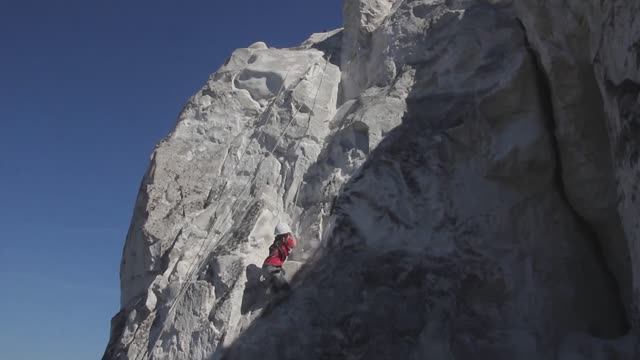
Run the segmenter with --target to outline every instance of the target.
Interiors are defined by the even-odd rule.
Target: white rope
[[[208,233],[201,243],[197,253],[187,272],[186,281],[182,284],[178,293],[172,302],[168,310],[159,334],[151,348],[154,348],[157,341],[161,336],[164,331],[164,326],[166,321],[172,314],[172,312],[178,302],[186,292],[193,276],[196,272],[197,269],[200,269],[201,265],[195,266],[200,263],[207,257],[199,258],[207,242]],[[271,102],[267,106],[267,107],[258,117],[258,125],[260,125],[263,115],[269,114],[281,93],[285,88],[286,81],[292,68],[288,68],[282,83],[278,91]],[[231,172],[234,172],[242,161],[243,157],[246,152],[243,152],[239,160],[235,163]],[[215,215],[223,202],[218,202],[213,212],[214,216]],[[143,353],[142,360],[148,354],[149,348],[147,347]],[[223,169],[226,161],[226,157],[220,168],[220,173]],[[135,359],[137,360],[140,354],[139,352]],[[137,335],[137,328],[133,338]],[[247,148],[251,145],[251,141],[247,146]],[[223,216],[227,215],[226,211]],[[225,183],[225,189],[227,184]]]
[[[313,114],[313,109],[315,109],[317,99],[326,73],[326,69],[334,53],[331,53],[326,61],[325,65],[318,89],[315,95],[314,100],[312,106],[312,110],[309,114],[307,125],[304,135],[300,139],[297,143],[296,147],[293,152],[295,154],[299,148],[302,141],[308,134],[310,126],[311,118]],[[293,209],[297,208],[297,204],[299,196],[299,192],[302,185],[303,181],[301,181],[297,188],[294,198]],[[299,223],[296,223],[296,233],[299,229]]]
[[[277,148],[277,147],[296,117],[303,105],[300,105],[293,113],[290,120],[285,127],[276,141],[272,149],[268,151],[268,155],[272,156]],[[309,117],[309,122],[312,113],[315,108],[315,100],[316,100],[321,88],[326,70],[329,61],[327,60],[324,67],[322,76],[317,90]],[[252,181],[248,181],[245,185],[230,208],[231,209],[236,208],[237,203],[241,199],[245,192],[249,187]],[[262,163],[269,156],[263,156],[256,166],[256,172],[254,178],[256,177]],[[222,244],[211,243],[214,245],[220,245]],[[202,267],[202,264],[199,266]]]

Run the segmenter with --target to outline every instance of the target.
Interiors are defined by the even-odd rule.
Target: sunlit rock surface
[[[121,262],[122,310],[112,321],[112,336],[103,359],[349,359],[638,359],[640,240],[637,204],[640,71],[640,4],[620,1],[438,1],[346,0],[343,7],[344,29],[313,35],[299,47],[276,50],[261,42],[236,51],[185,106],[172,133],[157,146],[139,194]],[[261,282],[259,269],[272,239],[272,227],[279,221],[290,222],[301,243],[285,266],[294,290],[286,299],[269,293]]]

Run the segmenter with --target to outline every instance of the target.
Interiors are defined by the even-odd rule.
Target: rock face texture
[[[105,357],[119,359],[149,358],[204,359],[234,340],[234,336],[252,319],[251,312],[243,308],[245,282],[249,279],[258,281],[256,274],[270,244],[274,221],[289,221],[302,211],[297,200],[303,175],[308,167],[315,162],[330,131],[328,126],[335,112],[340,74],[339,68],[328,61],[330,55],[313,48],[317,41],[329,46],[336,32],[317,36],[302,47],[295,49],[269,49],[263,42],[235,51],[226,63],[186,105],[173,132],[154,151],[152,162],[142,184],[123,254],[121,269],[122,294],[121,301],[122,311],[113,320],[114,332]]]
[[[274,49],[261,42],[236,51],[186,105],[173,132],[157,148],[143,180],[123,254],[121,311],[112,319],[112,335],[103,359],[360,359],[640,359],[640,206],[636,204],[640,171],[640,4],[621,0],[585,1],[345,0],[343,29],[314,35],[297,48]],[[294,291],[277,303],[260,282],[260,267],[272,239],[272,227],[281,220],[291,223],[301,243],[286,266]]]
[[[590,2],[552,1],[542,8],[536,1],[519,1],[517,7],[550,85],[550,97],[552,101],[560,156],[564,165],[562,175],[569,200],[578,213],[590,224],[599,238],[611,270],[619,281],[630,319],[638,324],[638,314],[640,279],[636,276],[633,284],[631,273],[640,274],[637,257],[639,248],[637,210],[634,199],[638,180],[636,167],[638,147],[633,144],[638,135],[633,130],[638,121],[638,88],[640,73],[640,3],[615,1]]]

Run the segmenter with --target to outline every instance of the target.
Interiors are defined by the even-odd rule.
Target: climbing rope
[[[317,99],[326,73],[326,69],[327,65],[330,61],[333,55],[333,51],[328,57],[326,61],[325,65],[318,89],[315,95],[312,105],[312,109],[315,109]],[[309,128],[310,128],[311,118],[313,111],[309,113],[307,124],[304,135],[300,139],[297,144],[293,152],[295,154],[299,148],[302,142],[301,140],[305,138],[308,134]],[[297,206],[299,196],[299,192],[303,182],[301,181],[296,190],[294,198],[293,206],[294,210]],[[297,222],[295,225],[296,232],[298,232],[299,227]]]
[[[186,280],[182,285],[178,293],[172,302],[163,321],[159,332],[156,338],[151,345],[146,347],[144,352],[139,352],[135,359],[145,359],[151,350],[155,348],[157,342],[161,337],[165,329],[166,320],[170,318],[175,307],[182,298],[192,283],[193,276],[201,271],[206,261],[207,257],[215,248],[210,249],[210,247],[223,245],[212,241],[207,242],[205,237],[187,273]],[[222,223],[227,220],[226,217],[229,216],[252,182],[256,177],[263,161],[268,157],[273,155],[284,135],[295,119],[303,105],[299,105],[293,113],[290,120],[280,134],[271,150],[258,162],[255,173],[252,180],[248,181],[237,196],[234,202],[220,218]],[[273,106],[285,88],[285,83],[291,69],[290,67],[286,73],[282,84],[279,90],[269,104],[266,110],[262,112],[258,118],[258,123],[260,126],[261,118],[265,113],[270,112]],[[331,54],[325,64],[319,85],[315,95],[307,126],[306,135],[308,131],[311,115],[314,111],[318,95],[322,86],[327,67],[332,55]],[[237,166],[242,163],[246,150],[233,167],[232,172],[236,170]],[[222,202],[219,201],[213,213],[217,212]],[[135,339],[138,328],[132,337]],[[208,255],[200,258],[203,253]],[[224,161],[221,167],[221,171],[224,166]],[[245,147],[249,148],[251,142]],[[202,252],[203,248],[207,251]],[[306,77],[305,73],[302,78]]]
[[[302,106],[299,106],[293,114],[291,119],[285,128],[282,132],[273,148],[267,153],[272,156],[279,143],[282,138],[297,115],[299,111]],[[192,266],[188,272],[187,278],[191,278],[195,272],[201,272],[206,257],[203,257],[201,261],[195,262],[192,263]],[[236,199],[232,205],[228,208],[233,210],[248,188],[252,181],[248,181],[243,187],[241,192],[236,196]],[[256,173],[253,179],[254,181],[260,167],[262,163],[268,156],[264,156],[258,163],[256,167]],[[284,80],[279,92],[278,92],[270,105],[274,105],[277,100],[277,97],[280,95],[281,91],[284,87]],[[237,166],[241,163],[243,158],[246,153],[246,150],[237,162],[232,170],[232,172],[236,170]],[[221,219],[226,220],[227,216],[231,215],[232,212],[230,210],[222,214]],[[200,257],[201,251],[203,247],[207,242],[203,241],[196,257],[196,259]],[[186,287],[182,287],[179,293],[181,297],[186,290]],[[322,83],[324,77],[324,73],[323,73],[316,97]],[[196,263],[200,263],[200,265],[192,271],[191,270]],[[214,212],[215,213],[219,208],[221,202],[219,202]],[[218,243],[211,242],[208,244],[219,245]],[[289,68],[285,77],[285,80],[290,70]],[[251,144],[251,141],[247,146],[248,149]],[[203,253],[208,253],[211,251],[208,250]],[[306,77],[305,73],[302,78]],[[264,110],[263,114],[268,111]],[[325,65],[325,72],[326,70],[326,63]],[[298,82],[296,86],[299,84]],[[315,108],[315,102],[314,105]]]
[[[288,68],[283,79],[283,81],[278,91],[274,97],[269,103],[266,108],[258,117],[258,125],[261,125],[261,121],[264,115],[269,114],[281,93],[285,88],[286,81],[292,68]],[[206,236],[201,243],[195,258],[197,261],[193,261],[188,269],[186,279],[191,279],[196,270],[195,265],[200,262],[199,258],[207,242],[206,240],[209,234],[208,232]],[[171,304],[167,313],[165,320],[170,317],[173,310],[178,301],[186,291],[189,281],[184,282],[174,300]],[[244,152],[240,159],[234,165],[231,171],[234,172],[244,156]],[[164,330],[164,320],[163,323],[162,328],[152,347],[155,347],[155,343]],[[214,215],[219,210],[221,203],[219,201],[214,210]],[[134,332],[132,339],[136,339],[140,326]],[[226,162],[226,157],[220,166],[220,173],[222,170]],[[142,356],[143,360],[148,353],[148,347]],[[141,353],[138,353],[135,359],[138,360]],[[140,298],[134,306],[136,306],[141,300]],[[233,141],[233,138],[229,143],[229,147]],[[153,312],[157,314],[157,310]],[[228,183],[225,183],[225,188]],[[246,146],[249,147],[251,143]]]

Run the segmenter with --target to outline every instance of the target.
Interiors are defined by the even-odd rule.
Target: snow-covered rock
[[[304,47],[293,49],[270,49],[262,42],[237,50],[197,94],[190,99],[181,114],[175,129],[154,151],[151,164],[142,184],[123,254],[121,270],[122,294],[122,311],[114,320],[114,332],[105,358],[134,358],[146,350],[151,358],[200,359],[210,355],[223,344],[231,343],[251,316],[251,310],[241,309],[248,278],[253,281],[270,244],[274,222],[290,221],[299,209],[296,204],[302,175],[316,160],[329,133],[329,123],[336,109],[340,70],[326,60],[330,55],[314,48],[318,43],[310,41]],[[257,282],[250,285],[259,289]]]
[[[640,249],[637,166],[640,81],[640,5],[620,0],[584,1],[485,0],[346,0],[343,7],[344,29],[313,35],[297,48],[274,49],[261,42],[236,51],[186,105],[173,132],[156,148],[139,194],[121,264],[122,310],[112,321],[112,336],[103,359],[324,359],[347,358],[398,359],[635,359],[639,357]],[[277,304],[261,284],[259,269],[272,239],[273,226],[280,221],[291,222],[300,244],[285,267],[295,291]]]

